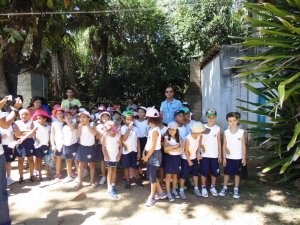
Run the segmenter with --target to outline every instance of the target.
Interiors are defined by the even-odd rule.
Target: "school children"
[[[124,124],[121,128],[121,136],[123,145],[122,149],[121,164],[124,170],[124,173],[126,181],[125,185],[125,189],[129,189],[131,188],[131,184],[129,178],[129,168],[133,168],[134,170],[134,178],[135,176],[137,186],[142,188],[143,186],[142,182],[141,181],[138,168],[139,168],[138,164],[138,160],[139,160],[141,156],[140,145],[138,137],[138,131],[136,127],[134,125],[134,116],[133,112],[128,110],[128,111],[124,112],[123,116],[125,125]]]
[[[219,196],[224,196],[227,194],[228,190],[227,186],[230,176],[234,176],[234,185],[235,185],[233,194],[233,198],[240,199],[239,189],[241,165],[246,166],[246,157],[245,134],[245,130],[238,128],[238,117],[236,113],[231,112],[226,115],[226,119],[228,123],[229,127],[224,133],[223,154],[224,176],[224,184],[222,190],[219,192]]]
[[[211,180],[210,193],[214,196],[218,196],[218,193],[216,189],[216,178],[220,175],[219,170],[219,165],[217,164],[221,162],[221,130],[219,126],[215,124],[216,120],[217,113],[215,109],[207,109],[206,116],[208,120],[206,125],[204,126],[210,129],[210,134],[203,134],[201,138],[201,150],[202,158],[200,166],[201,177],[202,187],[201,191],[202,197],[208,197],[208,192],[206,186],[207,177],[211,176]]]

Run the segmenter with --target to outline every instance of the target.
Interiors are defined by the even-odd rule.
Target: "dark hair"
[[[169,88],[171,88],[174,92],[174,88],[170,85],[168,85],[165,89],[165,90]]]
[[[238,112],[233,112],[236,114],[236,118],[239,119],[241,118],[241,114]]]
[[[175,138],[176,142],[179,143],[180,143],[180,140],[179,131],[180,130],[176,129]],[[169,127],[166,133],[166,135],[169,142],[171,140],[171,136],[168,131],[169,131],[170,128]]]
[[[52,119],[48,117],[40,115],[37,115],[42,117],[45,118],[47,123],[51,123],[52,121]]]
[[[73,91],[74,95],[75,93],[75,89],[72,87],[68,87],[67,86],[66,91],[70,90]]]
[[[148,117],[148,123],[151,123],[156,125],[157,126],[161,123],[162,119],[159,117]]]
[[[16,98],[19,98],[23,103],[24,101],[24,99],[22,95],[16,95]]]
[[[40,100],[42,103],[43,101],[42,97],[38,96],[33,96],[35,97],[32,97],[28,108],[33,107],[33,103],[36,101]]]
[[[228,118],[233,117],[237,119],[238,119],[237,116],[236,112],[229,112],[231,113],[227,113],[226,118],[227,122],[228,120]]]

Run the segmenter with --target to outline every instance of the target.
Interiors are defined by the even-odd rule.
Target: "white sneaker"
[[[7,186],[9,186],[13,184],[14,183],[16,182],[11,178],[9,176],[7,179]]]
[[[239,191],[238,189],[234,189],[233,198],[238,199],[240,198]]]
[[[202,196],[198,188],[196,190],[194,187],[194,194],[195,192],[196,196],[201,197]]]
[[[74,180],[72,177],[67,176],[67,177],[63,179],[63,183],[68,183]]]
[[[210,189],[210,193],[214,196],[218,196],[218,193],[215,187],[211,187]]]
[[[104,185],[106,181],[106,176],[102,176],[99,182],[100,185]]]
[[[208,196],[208,192],[206,188],[202,188],[201,194],[202,192],[202,197],[203,197],[207,198]]]
[[[83,172],[83,178],[87,177],[89,174],[88,170],[85,168]]]

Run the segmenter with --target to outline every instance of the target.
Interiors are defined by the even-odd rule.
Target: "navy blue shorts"
[[[96,150],[96,154],[97,162],[99,162],[104,161],[104,157],[102,149],[102,145],[98,143],[96,143],[95,146]]]
[[[220,176],[219,166],[218,162],[218,158],[209,158],[203,157],[200,164],[200,172],[202,176],[207,177],[211,174],[212,176],[216,177]]]
[[[96,152],[95,145],[89,146],[84,146],[80,144],[79,143],[77,154],[75,159],[81,162],[87,162],[85,163],[94,162],[96,161]]]
[[[181,179],[185,179],[186,180],[189,176],[191,174],[194,176],[198,176],[199,172],[199,164],[197,159],[192,160],[193,164],[192,166],[189,166],[188,161],[185,159],[181,159],[181,166],[180,177]]]
[[[65,160],[75,160],[78,148],[78,143],[76,143],[70,146],[65,146],[64,144],[63,149],[63,156]]]
[[[140,144],[140,146],[141,156],[145,148],[147,140],[147,137],[141,137],[143,138],[139,138]]]
[[[47,155],[49,150],[49,146],[43,145],[38,148],[35,148],[34,151],[34,156],[37,158],[42,158],[46,155]]]
[[[137,169],[138,169],[139,164],[138,163],[137,156],[137,152],[131,152],[127,154],[122,154],[121,158],[121,162],[122,168],[126,169],[132,167],[130,168]]]
[[[175,155],[165,154],[165,163],[164,172],[167,174],[178,174],[180,173],[181,161],[181,156],[179,155]]]
[[[242,164],[242,160],[240,159],[234,160],[236,159],[227,159],[226,157],[226,165],[224,169],[224,174],[227,175],[231,176],[236,175],[240,175],[241,173]]]
[[[17,145],[16,146],[16,156],[19,157],[28,157],[33,156],[34,152],[34,142],[33,138],[27,138],[29,139],[25,139],[21,144]]]
[[[62,156],[63,155],[63,151],[60,151],[56,150],[55,152],[55,156]]]
[[[106,168],[117,168],[119,164],[119,162],[117,161],[105,161],[105,164]]]
[[[4,153],[6,161],[7,162],[11,162],[15,161],[15,157],[13,149],[8,147],[8,145],[3,145]]]

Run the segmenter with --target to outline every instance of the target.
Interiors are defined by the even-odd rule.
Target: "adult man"
[[[61,104],[61,106],[64,110],[68,111],[70,107],[71,106],[78,105],[76,106],[80,107],[82,106],[80,101],[79,100],[74,98],[75,92],[75,90],[71,87],[67,88],[66,96],[67,94],[67,99],[63,100]]]
[[[167,123],[175,121],[174,118],[174,113],[182,108],[182,102],[174,98],[174,91],[172,87],[170,86],[168,86],[165,91],[166,100],[161,103],[160,110],[162,112],[163,116],[163,123],[165,124],[169,124]]]
[[[8,200],[8,194],[6,188],[7,188],[6,173],[6,169],[5,164],[6,164],[3,147],[1,143],[0,145],[0,225],[9,225],[11,224],[11,220],[9,215]],[[12,111],[7,115],[0,112],[0,127],[4,128],[5,129],[9,127],[13,122],[16,116],[17,116],[18,110],[22,106],[22,102],[18,97],[15,101],[14,107],[11,106]],[[8,99],[8,95],[0,101],[0,109],[1,109]]]

